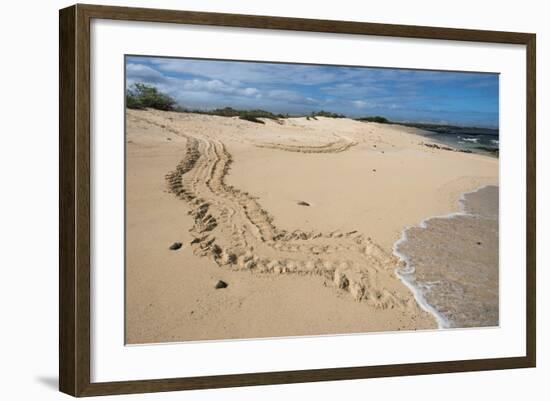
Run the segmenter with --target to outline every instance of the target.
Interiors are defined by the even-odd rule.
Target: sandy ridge
[[[354,146],[358,143],[347,138],[340,137],[337,141],[330,142],[326,144],[316,146],[310,145],[294,145],[275,143],[269,143],[255,144],[256,147],[263,148],[267,148],[288,151],[294,152],[309,153],[336,153],[343,152]]]

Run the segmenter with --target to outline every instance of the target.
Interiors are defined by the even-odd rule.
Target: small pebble
[[[215,288],[218,289],[222,289],[228,287],[228,284],[225,282],[221,280],[219,280],[216,285]]]
[[[304,201],[300,201],[296,204],[303,206],[310,206],[310,204]]]
[[[171,250],[177,250],[181,248],[182,247],[182,243],[178,242],[176,242],[172,244],[169,248]]]

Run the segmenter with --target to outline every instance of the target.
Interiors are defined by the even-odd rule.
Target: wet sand
[[[404,280],[414,287],[439,316],[442,327],[475,327],[498,326],[499,322],[499,256],[498,227],[499,194],[497,186],[487,186],[475,192],[465,194],[462,201],[464,214],[426,220],[421,226],[408,229],[405,234],[406,238],[396,246],[396,251],[404,257],[408,264],[406,268],[400,270]]]

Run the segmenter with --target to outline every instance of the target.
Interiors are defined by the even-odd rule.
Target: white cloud
[[[227,82],[235,81],[240,82],[268,84],[286,84],[313,85],[324,84],[347,78],[348,73],[342,74],[342,71],[330,70],[322,66],[249,62],[219,61],[214,62],[207,60],[152,59],[151,61],[158,70],[166,72],[190,74],[203,77],[217,79],[221,77]]]
[[[305,105],[310,104],[317,104],[317,101],[311,98],[306,97],[299,93],[294,91],[288,90],[271,90],[267,92],[266,96],[270,99],[292,103]]]
[[[375,105],[373,103],[363,100],[355,100],[351,102],[355,107],[363,109],[362,108],[374,107],[373,106]]]
[[[154,83],[162,82],[166,79],[164,75],[160,72],[148,66],[141,64],[129,63],[126,67],[127,78],[139,82],[144,81]]]
[[[248,86],[243,86],[237,81],[225,82],[218,79],[184,79],[167,76],[160,72],[146,65],[133,63],[127,64],[127,80],[128,86],[138,82],[140,83],[153,84],[160,90],[169,94],[185,104],[191,99],[199,100],[202,102],[207,99],[211,101],[215,99],[215,95],[221,95],[234,97],[253,98],[261,98],[262,95],[260,90],[254,87]]]

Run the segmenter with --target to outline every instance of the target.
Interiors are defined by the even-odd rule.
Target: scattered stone
[[[304,201],[299,201],[297,204],[301,206],[310,206],[310,204]]]
[[[373,173],[374,172],[378,171],[376,169],[372,169]]]
[[[219,280],[216,285],[215,288],[217,289],[221,289],[229,287],[227,286],[229,285],[225,282],[221,280]]]
[[[171,250],[177,250],[181,248],[182,247],[182,243],[180,242],[175,242],[168,248]]]
[[[440,145],[433,143],[424,143],[425,146],[431,148],[441,150],[453,151],[455,149],[453,149],[449,147]]]
[[[166,139],[169,141],[173,140],[172,139],[168,137]]]
[[[466,149],[457,149],[446,146],[436,144],[428,143],[420,143],[427,147],[435,149],[442,150],[457,152],[466,153],[473,153],[472,150]]]
[[[479,241],[475,243],[478,245],[482,245],[482,242]]]

